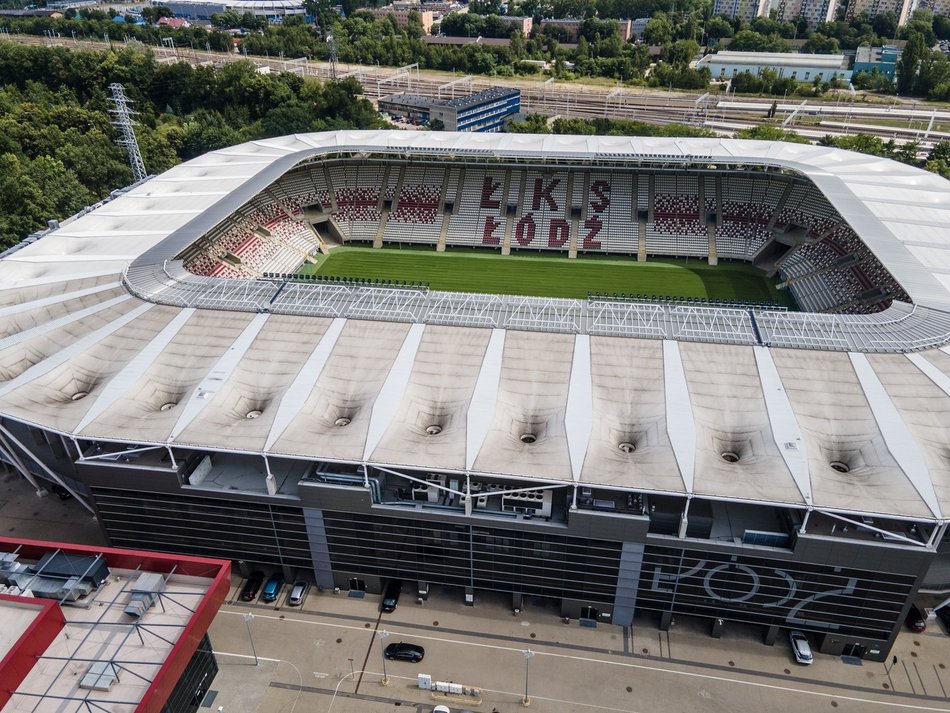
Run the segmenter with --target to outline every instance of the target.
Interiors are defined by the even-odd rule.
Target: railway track
[[[950,132],[940,129],[950,125],[950,110],[901,100],[881,106],[851,101],[779,101],[772,97],[732,98],[716,93],[704,94],[622,88],[605,88],[588,85],[558,84],[548,81],[478,77],[452,82],[446,73],[423,72],[416,69],[344,65],[337,65],[337,76],[354,76],[361,84],[366,98],[376,101],[388,95],[407,91],[431,97],[447,97],[500,85],[518,87],[522,94],[522,107],[525,112],[568,118],[607,118],[630,119],[656,125],[678,123],[707,128],[723,136],[731,136],[737,131],[762,124],[774,105],[774,120],[815,142],[825,135],[841,136],[862,133],[902,143],[917,140],[925,151],[938,141],[950,139]],[[247,58],[271,72],[288,71],[309,77],[329,79],[333,71],[328,63],[301,58],[292,60],[252,56]],[[244,58],[239,55],[184,48],[152,47],[159,62],[182,61],[198,64],[218,64]],[[80,38],[51,38],[23,35],[3,35],[4,39],[27,44],[56,44],[68,47],[103,49],[110,45],[103,41]],[[874,124],[876,118],[887,124]]]

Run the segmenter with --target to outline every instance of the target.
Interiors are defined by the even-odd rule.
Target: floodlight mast
[[[326,40],[329,46],[329,52],[330,72],[332,80],[337,80],[337,67],[338,59],[336,42],[333,34],[329,33]]]
[[[120,130],[122,136],[115,142],[127,150],[129,162],[132,170],[135,183],[147,179],[148,175],[140,151],[134,131],[134,121],[132,117],[136,113],[131,110],[132,102],[125,96],[123,84],[113,83],[108,86],[111,93],[110,101],[115,104],[115,108],[108,111],[112,114],[112,124]]]

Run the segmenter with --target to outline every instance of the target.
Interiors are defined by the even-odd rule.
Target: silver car
[[[303,580],[297,580],[294,584],[288,597],[288,604],[291,606],[299,606],[303,601],[309,587],[309,584]]]
[[[811,664],[813,661],[813,655],[806,635],[801,631],[797,630],[789,631],[789,640],[796,661],[800,664]]]

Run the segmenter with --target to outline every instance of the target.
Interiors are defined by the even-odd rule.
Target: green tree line
[[[0,184],[0,248],[6,248],[45,225],[48,219],[66,217],[133,181],[124,150],[114,144],[115,135],[109,119],[108,83],[122,82],[138,113],[136,131],[147,170],[157,174],[180,162],[212,150],[249,140],[292,133],[345,128],[376,128],[383,125],[369,102],[358,96],[362,88],[353,80],[320,84],[290,74],[261,75],[250,62],[237,61],[220,68],[158,63],[150,53],[125,48],[117,53],[0,43]]]

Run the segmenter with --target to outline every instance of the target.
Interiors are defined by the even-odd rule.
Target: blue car
[[[278,597],[284,584],[284,580],[282,576],[278,574],[273,574],[268,580],[264,587],[261,597],[261,602],[274,602]]]

